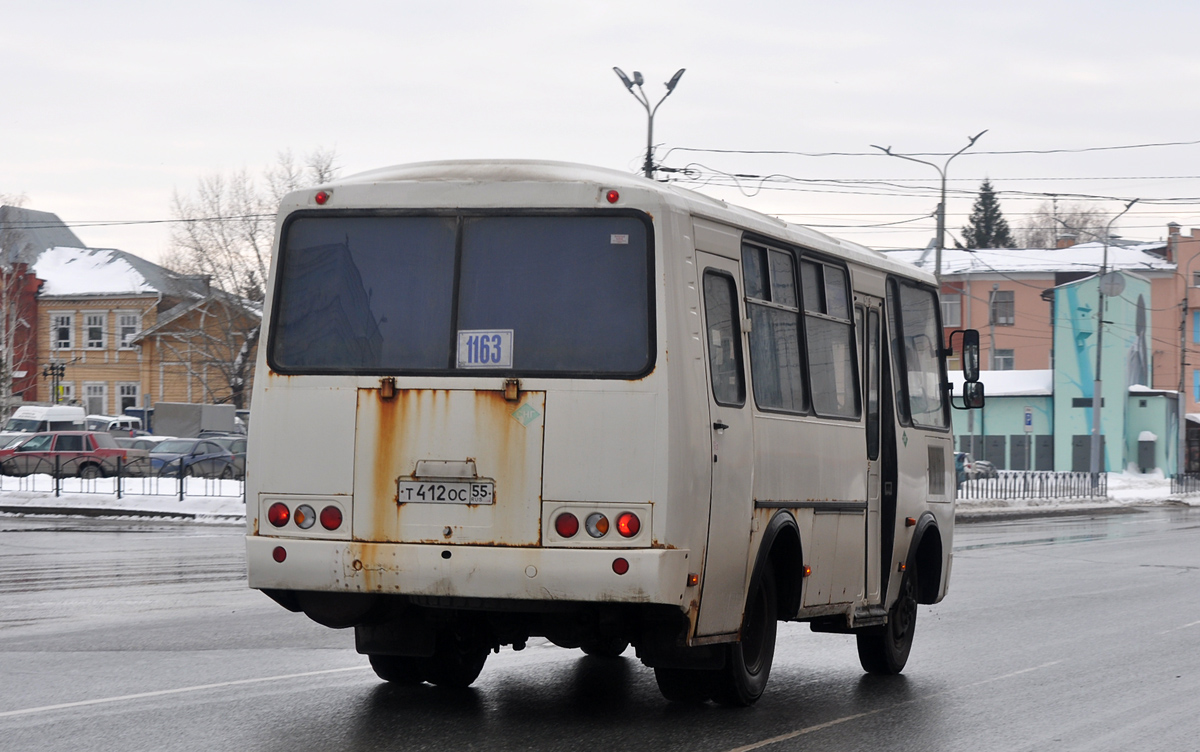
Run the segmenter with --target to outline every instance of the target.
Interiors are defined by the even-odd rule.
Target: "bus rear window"
[[[651,258],[647,221],[638,216],[350,216],[325,214],[294,218],[284,229],[272,328],[268,352],[272,367],[281,373],[434,373],[637,377],[649,370],[653,360]]]

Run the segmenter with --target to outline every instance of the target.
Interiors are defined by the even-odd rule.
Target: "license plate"
[[[399,480],[398,485],[398,503],[447,503],[477,505],[489,505],[494,503],[494,482],[456,481],[443,482],[437,481],[428,482]]]

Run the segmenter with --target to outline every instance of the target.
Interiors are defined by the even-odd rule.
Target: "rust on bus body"
[[[516,401],[506,400],[501,384],[497,390],[400,389],[387,399],[377,387],[358,391],[353,537],[358,541],[480,545],[535,546],[540,544],[541,472],[545,402],[545,392],[521,392]],[[493,504],[401,502],[397,493],[399,480],[416,479],[417,463],[423,460],[474,464],[476,476],[466,481],[493,483]],[[376,567],[364,561],[364,571]]]

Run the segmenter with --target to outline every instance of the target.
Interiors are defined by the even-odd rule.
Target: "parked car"
[[[0,450],[0,472],[6,475],[21,476],[45,474],[61,477],[77,476],[83,478],[109,477],[115,475],[120,471],[122,475],[146,475],[149,470],[149,454],[145,450],[119,447],[108,432],[65,431],[36,433],[20,443]]]
[[[117,436],[135,436],[143,434],[141,418],[126,415],[122,416],[93,415],[86,415],[86,429],[93,431],[107,431]]]
[[[159,442],[149,453],[153,473],[164,476],[174,476],[180,473],[190,476],[230,479],[234,478],[234,457],[232,452],[209,439],[187,438],[176,438]]]
[[[218,444],[229,450],[234,455],[234,478],[239,480],[244,479],[245,475],[247,438],[243,435],[229,435],[225,436],[211,437],[209,440]]]
[[[998,478],[998,472],[994,464],[986,460],[976,460],[974,464],[975,466],[975,477],[980,478]]]
[[[143,449],[149,452],[160,443],[163,441],[176,438],[171,436],[165,436],[146,435],[133,437],[125,436],[114,436],[117,445],[122,447]]]

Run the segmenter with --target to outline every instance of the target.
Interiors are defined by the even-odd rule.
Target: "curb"
[[[1139,514],[1147,511],[1145,507],[1105,505],[1107,506],[1090,506],[1043,508],[1034,507],[967,510],[957,510],[955,516],[955,524],[966,524],[1027,519],[1067,517],[1074,516],[1102,516],[1128,514]]]

